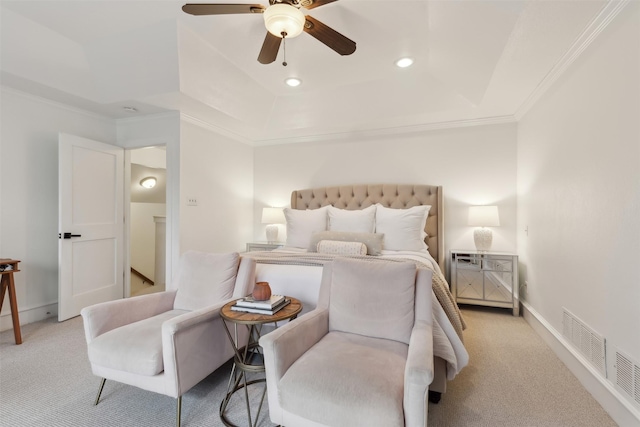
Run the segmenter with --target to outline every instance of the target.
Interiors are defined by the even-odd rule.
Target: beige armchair
[[[239,259],[239,253],[216,254],[188,251],[180,259],[178,270],[168,291],[98,304],[82,310],[88,353],[93,373],[102,378],[95,404],[98,404],[106,379],[112,380],[169,396],[177,398],[177,425],[180,426],[182,395],[232,357],[234,353],[226,334],[220,312],[221,307],[232,299],[241,297],[251,292],[255,281],[255,261],[248,258]],[[246,335],[239,338],[246,342]]]
[[[433,377],[432,308],[431,271],[416,268],[413,263],[376,262],[348,259],[337,259],[324,267],[319,299],[316,309],[262,337],[260,341],[264,354],[270,415],[271,421],[288,427],[301,426],[427,426],[428,390]]]

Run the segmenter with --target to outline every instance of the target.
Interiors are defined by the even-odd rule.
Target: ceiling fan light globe
[[[286,33],[286,37],[290,38],[298,36],[303,30],[305,22],[305,16],[300,10],[293,6],[286,4],[275,4],[268,7],[263,13],[266,29],[272,34],[278,37],[282,37],[282,32]]]

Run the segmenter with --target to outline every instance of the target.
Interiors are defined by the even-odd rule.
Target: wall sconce
[[[492,227],[499,226],[499,214],[497,206],[472,206],[469,208],[468,219],[468,225],[478,227],[474,232],[474,242],[478,251],[485,252],[490,249],[492,242],[492,230],[486,227]]]
[[[157,181],[155,177],[145,177],[147,178],[143,178],[140,182],[140,185],[145,188],[149,189],[153,188],[156,184]]]
[[[285,224],[285,218],[284,213],[282,208],[265,207],[262,211],[262,224],[268,224],[266,228],[266,232],[267,242],[272,243],[277,242],[278,234],[278,224]]]

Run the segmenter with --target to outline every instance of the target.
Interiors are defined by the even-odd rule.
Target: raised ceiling
[[[254,144],[292,142],[319,135],[336,135],[410,128],[419,126],[469,122],[513,117],[541,84],[606,9],[608,1],[509,1],[464,1],[340,0],[305,12],[358,43],[356,52],[342,57],[305,33],[286,42],[287,67],[282,66],[282,49],[275,63],[263,65],[256,60],[266,33],[260,14],[201,16],[188,15],[181,11],[182,1],[1,1],[1,78],[4,85],[117,118],[129,117],[123,106],[135,107],[139,116],[174,110],[209,124],[241,140]],[[393,62],[404,55],[415,58],[413,67],[398,69]],[[300,78],[303,85],[293,88],[284,85],[285,78],[293,76]]]

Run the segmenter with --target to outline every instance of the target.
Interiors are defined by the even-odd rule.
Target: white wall
[[[608,347],[615,346],[640,362],[640,230],[640,45],[639,4],[632,1],[524,117],[519,124],[518,141],[518,252],[528,286],[523,296],[531,307],[556,331],[562,331],[562,306],[566,308],[605,338]],[[529,230],[528,237],[523,230],[526,225]]]
[[[15,274],[17,300],[22,324],[28,323],[56,314],[58,290],[58,133],[63,132],[109,143],[116,143],[116,129],[114,121],[2,87],[1,92],[2,100],[0,114],[1,129],[0,148],[1,159],[0,166],[0,256],[21,260],[19,273]],[[0,317],[0,329],[12,328],[7,301]]]
[[[468,206],[475,204],[498,204],[502,226],[494,229],[493,250],[516,251],[516,123],[508,123],[415,133],[354,139],[348,142],[332,141],[255,148],[255,175],[254,240],[265,241],[265,225],[260,224],[261,210],[264,206],[289,206],[291,190],[324,186],[366,183],[430,184],[443,186],[445,211],[445,250],[458,249],[474,249],[473,228],[466,226]]]
[[[1,119],[2,125],[0,151],[3,160],[0,167],[0,255],[21,260],[21,271],[15,275],[21,324],[30,323],[57,314],[58,276],[58,133],[63,132],[130,148],[164,144],[167,149],[167,177],[168,183],[166,213],[171,222],[167,222],[167,278],[171,275],[180,253],[189,249],[212,251],[244,250],[244,244],[252,239],[253,213],[253,148],[231,140],[204,128],[187,123],[183,126],[178,111],[140,118],[116,121],[2,87]],[[5,304],[0,321],[0,330],[12,328],[8,304]],[[198,196],[199,206],[189,208],[181,194]]]
[[[130,238],[131,248],[130,257],[131,267],[151,280],[155,281],[155,249],[156,224],[154,221],[154,216],[165,216],[167,206],[163,203],[131,203],[130,208]]]
[[[253,205],[253,148],[220,135],[211,130],[184,119],[181,125],[180,166],[180,253],[190,249],[212,252],[242,251],[246,242],[250,240],[252,235]],[[197,206],[187,206],[187,198],[197,198]]]

